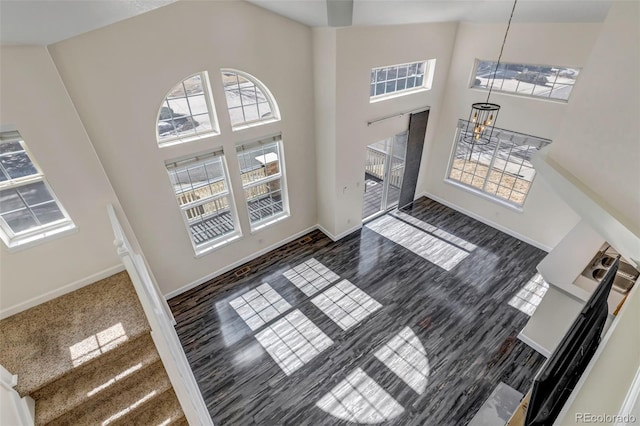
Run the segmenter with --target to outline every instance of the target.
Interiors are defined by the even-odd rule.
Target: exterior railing
[[[367,155],[365,172],[379,179],[384,180],[385,162],[389,156],[384,152],[371,147],[367,147]],[[396,188],[400,188],[402,183],[405,162],[402,158],[392,157],[391,162],[390,172],[388,177],[390,185]]]

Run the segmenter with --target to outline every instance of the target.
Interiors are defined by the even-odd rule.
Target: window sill
[[[290,214],[288,212],[284,212],[280,214],[269,218],[264,220],[265,221],[260,222],[256,225],[251,225],[251,234],[254,234],[276,223],[280,222],[289,218]]]
[[[371,104],[392,99],[400,97],[428,91],[432,88],[429,87],[422,87],[417,89],[398,92],[387,95],[380,95],[379,97],[371,98],[370,96],[370,102]]]
[[[180,137],[163,140],[162,141],[158,140],[158,147],[163,148],[168,147],[205,139],[220,135],[220,131],[216,130],[211,130],[213,131],[207,133],[190,135],[183,138]]]
[[[69,224],[28,236],[20,237],[14,237],[10,241],[4,233],[1,234],[2,238],[10,253],[21,251],[54,240],[70,235],[78,231],[77,227],[72,223]]]
[[[560,99],[556,98],[543,97],[539,96],[526,94],[522,93],[502,91],[494,89],[491,94],[496,94],[503,95],[511,97],[541,101],[554,103],[559,104],[568,104],[569,100]],[[475,91],[487,93],[489,90],[483,87],[470,86],[469,88]]]
[[[477,189],[450,179],[445,177],[444,182],[448,184],[466,191],[506,208],[518,213],[523,213],[524,211],[523,206],[517,206],[509,203],[493,196]]]
[[[214,240],[214,241],[206,245],[199,247],[195,247],[195,258],[199,258],[206,255],[231,243],[240,239],[242,235],[239,231],[222,237],[218,240]]]
[[[239,131],[247,129],[254,127],[256,127],[273,123],[280,121],[280,118],[271,118],[273,119],[255,121],[253,122],[243,124],[235,126],[232,126],[232,131]]]

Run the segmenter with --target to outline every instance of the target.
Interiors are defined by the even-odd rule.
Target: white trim
[[[331,233],[323,227],[322,226],[318,224],[317,229],[324,233],[326,235],[334,242],[336,242],[341,239],[362,228],[363,224],[360,224],[341,233],[336,236]],[[387,212],[382,212],[382,214],[385,214],[389,212]]]
[[[223,274],[241,265],[257,258],[269,252],[302,236],[319,228],[315,225],[294,234],[280,241],[254,253],[244,258],[230,264],[190,283],[184,286],[170,292],[164,295],[167,300],[176,296]]]
[[[622,421],[623,419],[628,418],[636,404],[640,404],[640,366],[635,375],[634,379],[625,399],[619,411],[620,421],[618,421],[615,426],[630,426],[631,422]]]
[[[535,341],[530,338],[521,332],[520,332],[517,337],[521,341],[529,346],[545,357],[548,358],[551,356],[551,352],[540,345]]]
[[[550,252],[552,248],[523,235],[520,234],[502,225],[496,223],[478,214],[463,208],[449,201],[425,191],[422,193],[416,196],[414,200],[416,200],[423,196],[429,198],[466,215],[483,223],[509,235],[546,252]]]
[[[0,310],[0,320],[4,319],[18,313],[61,296],[98,281],[125,270],[124,264],[118,264],[64,286],[48,292],[28,300],[5,309]]]

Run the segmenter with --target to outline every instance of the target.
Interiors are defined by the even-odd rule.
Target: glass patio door
[[[362,217],[365,221],[397,206],[403,179],[408,131],[367,146],[365,173],[365,182]]]

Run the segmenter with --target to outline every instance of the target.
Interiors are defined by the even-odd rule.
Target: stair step
[[[170,426],[189,426],[189,424],[186,418],[186,417],[183,416],[183,417],[179,419],[174,422],[170,423]]]
[[[114,275],[40,305],[19,313],[0,321],[0,362],[10,373],[19,375],[16,390],[23,396],[28,395],[63,376],[83,364],[150,330],[145,316],[127,272],[121,272]]]
[[[172,425],[184,418],[182,409],[173,389],[171,388],[146,403],[133,413],[117,422],[116,421],[113,426],[143,425],[148,426],[159,426]]]
[[[98,397],[102,393],[107,392],[119,382],[158,361],[159,357],[150,334],[145,334],[98,358],[94,361],[82,365],[63,377],[33,393],[32,397],[36,400],[35,425],[43,425],[48,423],[67,412],[72,410],[88,398]]]
[[[85,402],[51,422],[50,425],[55,426],[88,425],[112,425],[117,421],[121,421],[125,417],[134,414],[138,408],[150,401],[170,388],[171,384],[160,360],[151,365],[114,384],[110,390],[101,393],[94,398],[90,398]]]

